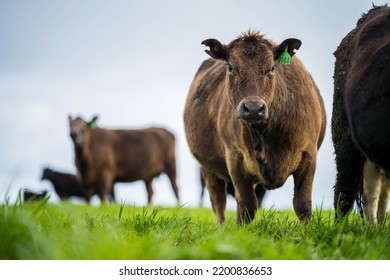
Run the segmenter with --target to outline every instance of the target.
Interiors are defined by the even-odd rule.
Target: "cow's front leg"
[[[240,224],[250,223],[254,218],[257,210],[258,204],[252,180],[250,177],[245,175],[243,168],[243,164],[242,160],[236,158],[230,161],[229,168],[230,175],[232,179],[235,191],[235,195],[237,203],[237,222]]]
[[[301,221],[310,221],[312,217],[312,187],[315,173],[316,165],[316,151],[311,154],[306,152],[303,153],[301,161],[297,169],[293,174],[294,180],[294,191],[293,204],[294,210],[296,214]]]
[[[110,194],[113,192],[113,179],[112,172],[109,171],[111,170],[103,170],[100,175],[99,180],[96,187],[97,187],[96,191],[100,198],[102,204],[103,203],[108,203]]]

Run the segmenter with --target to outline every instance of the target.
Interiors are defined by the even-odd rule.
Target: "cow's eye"
[[[274,64],[270,69],[265,75],[272,75],[274,72],[276,68],[276,67]]]
[[[233,70],[233,66],[231,64],[227,64],[227,70],[231,73]]]

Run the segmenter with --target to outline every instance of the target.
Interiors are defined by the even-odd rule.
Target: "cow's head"
[[[93,117],[89,122],[86,121],[80,117],[78,117],[74,119],[73,120],[71,116],[69,116],[70,135],[71,138],[74,143],[74,145],[81,148],[83,144],[85,138],[85,134],[91,129],[95,128],[96,126],[96,122],[98,118],[98,116]]]
[[[205,52],[213,58],[226,61],[226,79],[229,101],[236,110],[237,117],[248,124],[258,124],[266,121],[269,115],[269,105],[272,101],[274,96],[275,82],[275,76],[274,74],[279,63],[282,55],[286,55],[290,58],[295,54],[295,50],[300,48],[301,41],[297,39],[287,39],[277,46],[265,39],[259,33],[250,31],[227,45],[223,45],[217,39],[207,39],[201,43],[210,48]]]
[[[47,179],[49,178],[52,171],[50,168],[46,167],[43,169],[41,180]]]

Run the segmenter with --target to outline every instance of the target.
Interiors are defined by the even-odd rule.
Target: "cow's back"
[[[114,176],[116,182],[130,182],[153,177],[163,172],[167,161],[174,159],[175,141],[174,135],[165,129],[152,127],[152,128],[128,130],[119,130],[97,129],[93,130],[92,139],[99,139],[94,149],[99,150],[95,164],[99,165],[102,169],[106,168],[110,170]]]

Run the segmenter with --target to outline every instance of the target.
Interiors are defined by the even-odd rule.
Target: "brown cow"
[[[150,205],[153,194],[152,183],[153,178],[163,173],[167,174],[171,182],[177,200],[179,200],[178,189],[176,182],[175,141],[174,135],[165,129],[159,128],[149,128],[137,130],[110,130],[94,126],[97,116],[88,122],[79,117],[73,119],[69,115],[70,135],[74,143],[75,157],[75,164],[86,189],[87,199],[89,200],[92,194],[97,193],[102,201],[105,202],[112,190],[114,182],[131,182],[139,180],[144,180],[148,195],[148,202]]]
[[[317,151],[321,144],[325,133],[326,121],[323,101],[313,80],[298,58],[292,58],[290,66],[278,65],[284,63],[286,51],[291,58],[302,43],[296,39],[288,39],[278,46],[257,32],[249,31],[225,46],[213,38],[201,42],[211,49],[205,51],[214,59],[205,60],[200,67],[191,86],[185,107],[184,118],[186,136],[191,151],[200,164],[209,191],[213,209],[218,222],[222,223],[225,218],[224,212],[226,207],[226,191],[225,182],[231,180],[234,186],[237,203],[237,222],[242,223],[249,222],[254,218],[257,207],[254,185],[260,183],[265,189],[269,190],[281,187],[290,175],[294,175],[294,190],[293,207],[300,220],[311,220],[312,187],[316,166]]]
[[[347,214],[353,207],[355,200],[359,202],[362,191],[364,173],[374,175],[379,178],[365,178],[365,188],[380,181],[381,174],[390,175],[390,127],[389,123],[390,117],[390,8],[386,5],[384,6],[374,7],[360,18],[355,28],[346,35],[335,52],[334,93],[332,120],[332,137],[335,150],[337,175],[334,190],[334,206],[336,210],[336,220]],[[366,201],[365,206],[372,207],[371,203],[378,203],[378,197],[370,198],[371,202]],[[376,166],[382,168],[384,172],[374,170],[371,161]],[[383,220],[385,210],[381,210],[380,220]],[[386,193],[386,206],[381,208],[386,209],[388,197]],[[367,201],[369,190],[365,196]]]

